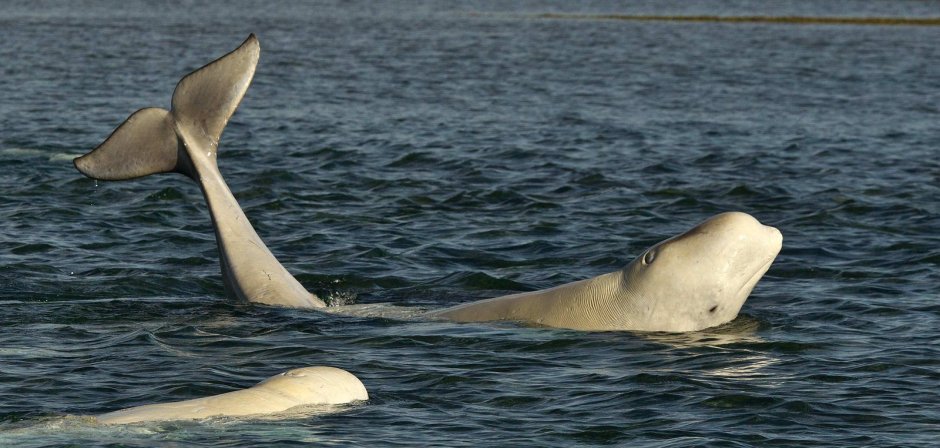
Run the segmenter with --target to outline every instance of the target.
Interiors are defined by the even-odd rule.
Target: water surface
[[[940,17],[931,2],[638,2],[625,9],[609,2],[484,2],[282,3],[229,2],[226,7],[178,2],[155,8],[142,2],[9,3],[0,8],[4,42],[0,49],[0,304],[0,445],[287,446],[309,443],[342,446],[620,445],[650,446],[931,446],[940,435],[940,306],[938,302],[940,229],[940,27],[693,23],[542,19],[541,13],[705,14]],[[97,183],[76,173],[69,160],[99,144],[128,114],[144,106],[166,106],[180,76],[236,47],[252,31],[264,48],[255,81],[220,142],[220,169],[266,243],[303,284],[335,304],[380,304],[432,309],[505,293],[539,289],[619,269],[647,247],[723,210],[743,210],[784,232],[784,249],[736,321],[718,329],[685,335],[599,333],[341,315],[236,304],[224,297],[209,216],[197,187],[181,176],[160,176],[133,182]],[[347,369],[363,379],[372,399],[333,414],[284,419],[175,422],[113,428],[94,425],[87,416],[129,406],[225,393],[294,367],[324,364]]]

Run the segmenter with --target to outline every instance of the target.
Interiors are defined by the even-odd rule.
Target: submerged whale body
[[[360,380],[347,371],[331,367],[304,367],[290,370],[267,379],[249,388],[207,397],[175,402],[138,406],[103,414],[97,417],[97,422],[105,424],[125,424],[158,421],[203,419],[213,417],[237,417],[279,413],[298,406],[343,404],[368,399],[368,393]]]
[[[732,321],[759,279],[765,273],[781,248],[782,238],[780,232],[741,212],[718,214],[686,232],[654,246],[622,270],[545,290],[474,302],[430,314],[434,317],[462,322],[507,320],[582,330],[694,331]],[[248,302],[300,308],[322,308],[326,304],[308,291],[278,262],[252,227],[219,172],[217,161],[218,140],[230,116],[234,113],[252,79],[261,49],[253,34],[239,48],[182,78],[174,91],[170,110],[149,107],[135,112],[93,151],[74,160],[76,168],[88,177],[103,180],[124,180],[160,173],[182,173],[199,184],[207,202],[218,244],[223,282],[228,295]]]

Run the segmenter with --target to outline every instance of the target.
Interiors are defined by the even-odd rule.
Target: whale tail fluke
[[[236,299],[272,305],[311,308],[325,307],[325,303],[305,289],[277,260],[258,235],[222,177],[217,164],[217,148],[223,130],[242,99],[253,77],[260,54],[260,46],[256,37],[252,34],[238,48],[182,78],[173,93],[170,110],[147,108],[135,112],[98,147],[74,161],[76,168],[85,175],[96,179],[109,180],[131,179],[157,173],[176,172],[186,175],[200,185],[211,215],[219,250],[223,281],[228,294]]]
[[[75,167],[86,176],[101,180],[124,180],[146,176],[151,174],[177,171],[178,147],[178,139],[174,130],[173,117],[169,111],[158,108],[145,108],[134,113],[123,123],[102,143],[91,152],[74,160]]]
[[[199,148],[214,159],[223,129],[241,101],[253,77],[260,53],[260,44],[253,33],[235,50],[180,79],[174,92],[170,111],[158,108],[145,108],[134,113],[103,142],[91,152],[74,160],[75,167],[86,176],[102,180],[126,180],[159,173],[178,172],[193,177],[186,146],[187,142],[198,143]]]

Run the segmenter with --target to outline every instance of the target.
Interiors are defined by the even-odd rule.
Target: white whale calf
[[[105,424],[124,424],[157,421],[202,419],[213,417],[235,417],[277,413],[299,406],[341,404],[368,399],[368,393],[359,379],[345,370],[320,366],[294,369],[269,378],[250,388],[207,397],[176,402],[138,406],[103,414],[97,417],[98,422]]]
[[[430,314],[460,322],[506,320],[582,330],[692,331],[719,325],[734,319],[749,294],[781,249],[782,237],[777,229],[763,225],[747,214],[734,212],[714,216],[691,230],[656,245],[620,271],[542,291],[518,294],[472,303]],[[241,300],[272,305],[305,308],[324,308],[324,302],[306,290],[278,261],[256,233],[221,176],[217,164],[218,143],[224,126],[239,104],[253,76],[260,52],[258,40],[252,35],[237,49],[186,76],[179,82],[173,94],[171,110],[148,108],[135,112],[93,151],[74,160],[76,168],[88,177],[104,180],[121,180],[168,172],[182,173],[200,184],[209,208],[219,248],[223,282],[229,295]]]
[[[783,235],[775,228],[763,225],[746,213],[730,212],[714,216],[684,233],[654,245],[621,270],[549,289],[506,296],[461,305],[434,313],[440,317],[462,322],[485,321],[518,321],[554,327],[582,330],[627,330],[676,332],[695,331],[719,325],[733,320],[758,281],[768,269],[781,249]]]

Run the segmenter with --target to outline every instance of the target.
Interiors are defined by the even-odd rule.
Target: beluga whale
[[[758,281],[767,271],[782,247],[782,236],[778,229],[764,225],[747,213],[728,212],[713,216],[689,230],[650,247],[624,268],[610,273],[544,290],[516,294],[473,302],[434,312],[436,316],[461,322],[500,321],[515,321],[545,326],[590,331],[630,330],[635,331],[682,332],[702,330],[729,322],[735,318]]]
[[[317,366],[292,369],[269,378],[249,388],[206,397],[174,402],[144,405],[106,413],[96,417],[97,422],[104,424],[124,424],[176,420],[192,420],[219,417],[242,417],[281,413],[300,406],[344,404],[368,399],[368,393],[360,380],[347,371],[331,367]]]
[[[781,232],[742,212],[727,212],[711,217],[687,231],[651,247],[624,268],[614,272],[544,290],[516,294],[483,300],[427,313],[426,317],[464,322],[513,321],[542,326],[591,331],[620,330],[676,332],[696,331],[732,321],[761,277],[765,274],[782,247]],[[225,124],[236,109],[252,79],[261,48],[253,34],[235,50],[183,77],[174,90],[170,109],[146,108],[135,112],[93,151],[74,160],[76,168],[88,177],[101,180],[126,180],[159,173],[182,173],[199,184],[208,205],[218,245],[223,282],[229,296],[252,303],[301,308],[323,308],[325,303],[307,290],[279,263],[252,227],[222,177],[217,164],[218,143]]]

